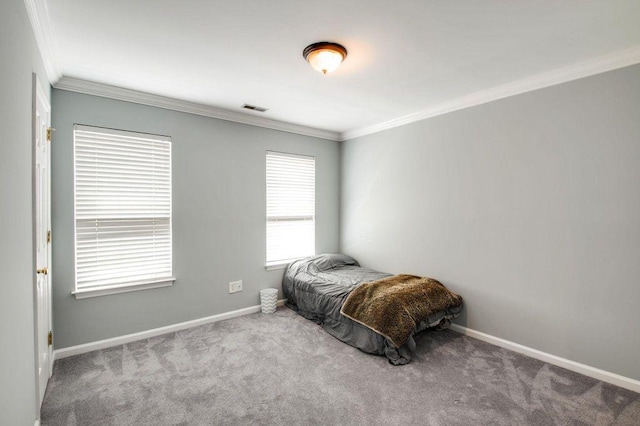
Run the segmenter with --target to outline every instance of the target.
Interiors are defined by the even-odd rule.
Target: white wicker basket
[[[277,302],[278,290],[274,288],[270,288],[261,290],[260,291],[261,309],[262,313],[269,314],[275,313],[277,306]]]

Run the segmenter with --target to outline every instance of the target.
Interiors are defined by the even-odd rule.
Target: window
[[[171,182],[171,141],[169,137],[77,125],[74,129],[75,199],[75,244],[76,276],[75,297],[81,298],[171,285],[174,279],[172,275]]]
[[[311,157],[267,151],[266,158],[266,169],[267,205],[266,210],[267,246],[266,265],[270,266],[286,264],[294,259],[315,254],[315,158]]]

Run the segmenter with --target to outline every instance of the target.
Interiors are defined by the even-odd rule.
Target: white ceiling
[[[266,113],[246,112],[252,115],[339,133],[360,129],[433,108],[471,94],[628,49],[640,47],[640,0],[393,0],[272,0],[268,1],[252,0],[46,0],[54,58],[62,75],[240,112],[244,103],[270,108]],[[318,41],[338,42],[346,47],[349,55],[338,71],[325,76],[315,71],[301,58],[304,47]]]

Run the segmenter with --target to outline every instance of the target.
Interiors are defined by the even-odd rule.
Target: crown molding
[[[63,76],[58,65],[54,40],[46,0],[24,0],[25,5],[33,31],[44,65],[48,80],[53,87],[60,89],[125,101],[219,119],[313,137],[335,141],[340,141],[340,133],[250,115],[205,105],[170,98],[117,87]]]
[[[344,141],[394,128],[426,119],[505,98],[583,78],[640,63],[640,45],[631,48],[536,75],[457,98],[417,112],[370,126],[346,131],[341,133],[264,118],[205,105],[165,97],[69,77],[63,77],[56,59],[55,45],[46,0],[24,0],[35,38],[42,57],[49,82],[55,88],[147,105],[240,123],[298,134],[336,141]]]
[[[48,80],[52,85],[58,81],[62,76],[57,60],[55,45],[46,0],[24,0],[25,5],[27,12],[33,31],[34,36],[43,61]]]
[[[552,86],[640,63],[640,45],[631,48],[543,73],[461,97],[455,99],[424,110],[367,127],[347,131],[340,134],[340,140],[344,141],[367,135],[456,111],[524,93]]]
[[[64,90],[124,101],[171,110],[255,126],[292,133],[324,139],[335,141],[340,141],[339,133],[250,115],[205,105],[132,90],[90,81],[67,77],[63,77],[53,85],[54,88]]]

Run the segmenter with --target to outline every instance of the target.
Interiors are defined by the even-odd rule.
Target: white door
[[[35,194],[34,213],[34,222],[36,261],[35,321],[37,382],[38,412],[42,403],[47,384],[52,372],[52,347],[50,343],[51,319],[51,289],[50,210],[50,124],[51,116],[49,103],[35,74],[33,84],[34,101],[33,112],[33,139],[35,155],[34,174],[34,190]]]

